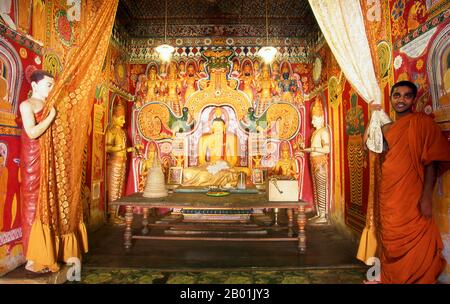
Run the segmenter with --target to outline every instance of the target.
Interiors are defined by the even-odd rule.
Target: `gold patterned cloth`
[[[82,253],[87,252],[88,246],[86,228],[84,223],[81,198],[83,152],[88,140],[88,126],[94,99],[95,87],[99,78],[107,50],[118,3],[118,0],[87,0],[83,12],[88,15],[88,22],[84,37],[80,37],[79,43],[75,46],[78,49],[70,54],[65,65],[65,69],[57,80],[46,106],[44,116],[48,113],[51,106],[55,106],[57,113],[55,121],[49,130],[40,138],[41,156],[41,179],[38,203],[35,220],[31,229],[27,259],[34,262],[34,270],[39,271],[47,267],[52,271],[58,271],[57,261],[66,261],[72,257],[81,258]]]

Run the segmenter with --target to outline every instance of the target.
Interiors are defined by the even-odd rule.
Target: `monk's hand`
[[[421,198],[420,201],[420,210],[422,215],[427,218],[431,218],[432,214],[432,196],[431,194],[423,193]]]

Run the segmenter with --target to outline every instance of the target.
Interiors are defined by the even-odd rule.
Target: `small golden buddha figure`
[[[272,75],[272,79],[276,81],[280,80],[279,79],[279,73],[280,75],[279,67],[279,63],[276,61],[275,60],[272,64],[271,69],[272,73],[271,73]]]
[[[149,145],[147,154],[147,158],[145,160],[142,164],[141,171],[141,177],[139,185],[139,191],[144,191],[147,179],[148,171],[153,165],[156,156],[157,157],[158,157],[157,152],[156,144],[155,144],[151,142]]]
[[[176,65],[174,63],[170,63],[168,70],[168,74],[166,79],[164,82],[164,86],[163,90],[165,91],[165,96],[164,101],[170,106],[173,111],[177,116],[181,115],[181,109],[180,98],[179,93],[180,95],[182,85],[181,84],[181,80],[178,78]]]
[[[242,90],[249,98],[253,105],[254,95],[254,91],[256,87],[256,84],[255,79],[252,72],[252,68],[250,62],[247,61],[244,65],[242,72],[239,78],[240,80],[243,85]]]
[[[256,110],[256,115],[259,116],[268,108],[272,100],[272,93],[276,88],[276,82],[271,79],[269,67],[265,65],[262,70],[262,72],[257,81],[257,89],[260,93],[259,94],[259,101]]]
[[[318,97],[316,97],[311,113],[312,117],[312,123],[315,129],[311,137],[311,147],[303,149],[303,152],[311,153],[310,159],[313,178],[314,202],[317,214],[316,216],[310,219],[316,223],[324,224],[328,223],[328,198],[329,194],[328,179],[328,155],[330,152],[330,136],[328,128],[324,124],[324,113],[322,105]]]
[[[114,201],[121,197],[124,191],[126,174],[127,157],[127,153],[133,151],[137,148],[141,148],[141,144],[134,147],[127,147],[127,137],[124,128],[126,111],[123,103],[119,102],[113,109],[112,124],[106,131],[106,151],[109,155],[107,166],[107,178],[108,198],[108,202]],[[114,217],[118,211],[118,208],[111,208],[110,206],[109,211],[112,217]]]
[[[9,93],[8,82],[6,78],[4,78],[4,75],[7,74],[4,70],[5,70],[5,66],[1,58],[0,60],[0,110],[11,112],[13,111],[11,103],[9,101]]]
[[[161,79],[157,72],[156,66],[151,66],[150,69],[147,79],[147,89],[146,102],[154,101],[158,99],[159,92],[161,85]]]
[[[238,78],[240,74],[240,65],[238,60],[233,60],[233,65],[231,75],[231,77],[236,78]]]
[[[280,158],[277,163],[272,172],[273,174],[288,178],[292,177],[297,178],[298,176],[297,162],[291,156],[289,144],[288,142],[284,141],[280,146]]]
[[[184,98],[185,103],[191,95],[196,91],[196,84],[199,78],[195,70],[195,67],[193,63],[190,63],[187,68],[187,71],[185,77],[184,76],[183,86],[185,89]]]
[[[183,61],[182,60],[179,64],[179,76],[180,78],[184,78],[186,74],[186,63]]]

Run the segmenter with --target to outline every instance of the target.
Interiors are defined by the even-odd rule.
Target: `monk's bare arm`
[[[47,130],[54,119],[56,114],[56,110],[52,107],[49,114],[45,119],[38,123],[36,122],[32,105],[28,102],[23,102],[20,106],[20,111],[23,123],[23,126],[26,133],[31,139],[35,139],[39,137]]]
[[[420,210],[423,216],[428,217],[432,217],[432,199],[433,189],[436,181],[438,164],[437,162],[433,162],[425,167],[425,171],[424,184],[422,195],[420,201]]]

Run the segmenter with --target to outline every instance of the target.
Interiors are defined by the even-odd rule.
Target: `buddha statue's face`
[[[219,121],[214,121],[212,125],[212,132],[215,134],[223,134],[224,132],[225,127],[223,122]]]
[[[312,118],[312,124],[314,127],[314,128],[318,129],[323,127],[324,125],[324,117],[322,116],[318,116],[314,115]]]
[[[118,126],[119,127],[123,127],[125,123],[126,119],[125,121],[125,116],[123,115],[118,115],[120,116],[115,116],[113,117],[113,121],[114,125]]]
[[[270,77],[269,71],[268,67],[264,67],[266,68],[263,68],[262,73],[262,77],[266,79]]]

